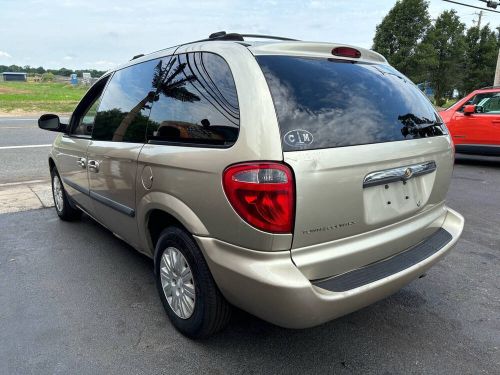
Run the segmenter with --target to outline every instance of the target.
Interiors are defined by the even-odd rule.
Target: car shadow
[[[474,165],[487,167],[500,168],[500,157],[490,156],[475,155],[455,154],[455,164],[462,165]]]

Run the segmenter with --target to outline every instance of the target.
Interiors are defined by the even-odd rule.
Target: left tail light
[[[283,164],[275,163],[243,163],[227,167],[223,174],[223,185],[225,193],[232,206],[242,219],[258,229],[273,233],[291,233],[293,229],[295,198],[293,175],[289,167]]]

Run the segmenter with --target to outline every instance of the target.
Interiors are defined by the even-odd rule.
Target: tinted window
[[[490,114],[499,114],[500,112],[500,94],[498,93],[492,93],[489,97],[485,98],[484,98],[478,103],[476,107],[476,111],[479,113]]]
[[[159,60],[154,60],[128,67],[119,71],[115,72],[102,97],[98,112],[96,116],[92,138],[97,140],[112,141],[135,142],[144,142],[148,118],[151,106],[153,91],[153,81],[154,69]]]
[[[403,140],[440,135],[444,134],[444,127],[433,125],[440,121],[433,107],[416,86],[405,77],[389,66],[346,62],[332,59],[309,58],[285,56],[258,56],[257,60],[261,66],[269,86],[275,105],[282,137],[283,149],[287,151],[336,147]]]
[[[199,52],[179,55],[165,58],[158,62],[155,68],[154,84],[155,96],[148,128],[148,140],[153,141],[170,142],[188,144],[201,144],[225,146],[229,146],[236,141],[239,129],[239,112],[236,89],[230,69],[226,62],[219,56],[211,53]]]
[[[463,112],[465,105],[476,105],[476,112],[486,114],[500,114],[500,93],[496,92],[492,92],[488,93],[484,93],[478,94],[474,96],[465,103],[458,111]]]
[[[90,137],[91,136],[95,118],[96,117],[97,109],[99,105],[99,101],[100,97],[97,97],[91,105],[84,114],[80,117],[78,122],[72,133],[72,134],[82,136],[86,136]]]
[[[75,110],[70,120],[71,130],[72,128],[71,135],[75,135],[81,137],[91,137],[94,123],[101,96],[105,86],[110,76],[105,76],[92,86],[82,99]]]
[[[479,102],[485,98],[489,98],[492,94],[488,93],[483,93],[485,94],[479,94],[475,95],[466,102],[465,103],[464,105],[460,107],[459,112],[463,112],[466,105],[478,104]]]

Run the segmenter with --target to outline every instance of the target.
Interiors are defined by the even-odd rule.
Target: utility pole
[[[483,15],[483,11],[482,10],[480,11],[472,14],[479,16],[478,17],[478,18],[477,22],[475,22],[477,27],[478,27],[479,31],[481,28],[481,23]]]
[[[498,54],[496,68],[495,73],[494,84],[492,85],[496,86],[500,86],[500,49]]]
[[[478,0],[486,4],[487,8],[480,8],[476,6],[459,2],[452,0],[443,0],[443,1],[477,9],[483,9],[478,13],[474,13],[478,15],[477,27],[478,27],[480,33],[481,27],[481,23],[483,15],[483,10],[489,11],[491,12],[500,13],[500,12],[496,10],[500,3],[499,1],[495,0]],[[493,86],[500,86],[500,48],[498,54],[494,81]]]

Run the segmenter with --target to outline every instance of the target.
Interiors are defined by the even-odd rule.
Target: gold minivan
[[[41,128],[60,132],[49,154],[55,209],[62,220],[73,220],[86,213],[142,253],[152,258],[159,295],[171,322],[181,333],[194,338],[206,337],[221,329],[229,320],[232,304],[280,327],[309,328],[361,308],[394,292],[424,273],[456,244],[464,225],[463,217],[446,206],[445,200],[452,173],[454,157],[453,143],[434,107],[410,80],[390,66],[382,56],[370,50],[339,44],[308,42],[265,36],[219,33],[202,40],[139,56],[102,76],[81,100],[67,124],[61,124],[57,115],[43,115],[38,122]]]

